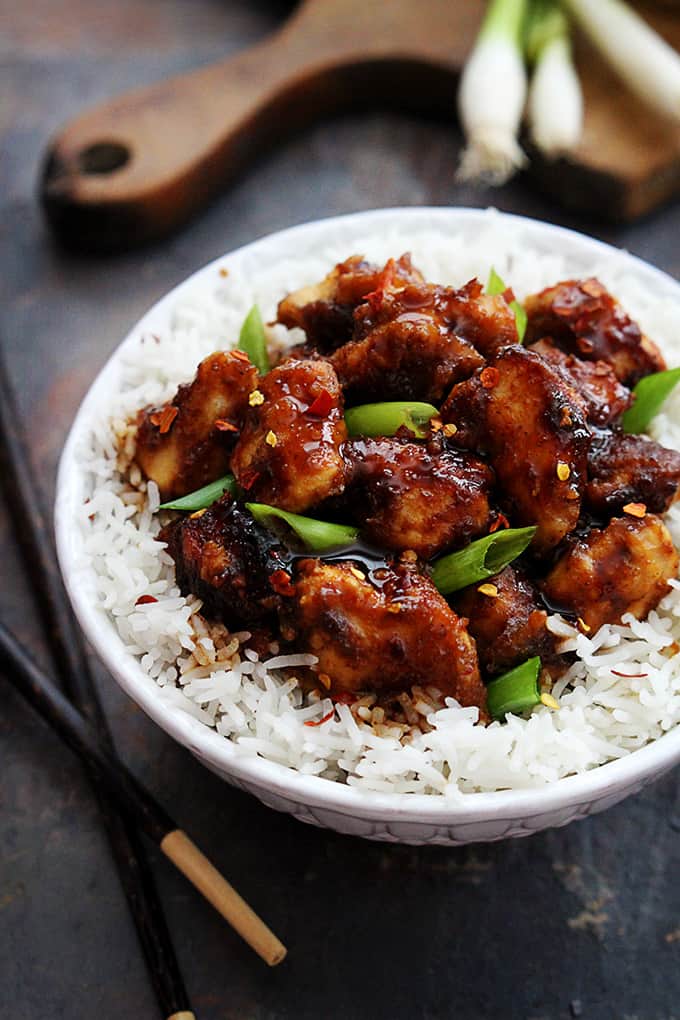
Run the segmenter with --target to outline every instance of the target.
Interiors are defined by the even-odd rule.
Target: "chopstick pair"
[[[13,524],[56,667],[63,685],[77,707],[96,727],[100,749],[106,748],[110,765],[123,768],[115,758],[111,736],[90,669],[82,635],[75,621],[59,574],[54,546],[44,518],[24,436],[3,357],[0,351],[0,474]],[[175,1020],[192,1020],[193,1016],[153,876],[135,826],[117,803],[115,796],[103,782],[95,765],[88,766],[120,877],[136,927],[160,1009],[164,1017]],[[24,653],[6,631],[6,662],[12,663]],[[37,689],[42,692],[42,702],[46,707],[53,693],[61,694],[42,674]],[[285,950],[277,940],[270,946],[273,964],[284,957]],[[147,798],[167,824],[174,824],[145,791]],[[176,837],[168,842],[177,854],[184,841]],[[7,679],[21,681],[18,670],[16,677],[9,675]],[[84,723],[82,718],[71,722]]]

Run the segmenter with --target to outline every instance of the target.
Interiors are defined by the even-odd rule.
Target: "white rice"
[[[549,624],[578,659],[552,689],[560,711],[538,706],[529,718],[511,717],[507,723],[476,727],[477,711],[447,699],[445,708],[428,715],[427,725],[402,744],[400,727],[370,726],[370,706],[364,722],[343,705],[321,726],[308,726],[334,710],[330,698],[305,699],[296,684],[281,677],[280,668],[311,663],[311,655],[280,656],[276,647],[263,661],[240,646],[249,634],[229,635],[224,628],[208,626],[201,618],[199,600],[180,596],[171,560],[155,537],[160,527],[157,486],[145,484],[133,466],[129,483],[122,477],[134,453],[134,437],[126,422],[141,406],[165,402],[210,351],[232,347],[245,314],[256,300],[266,320],[274,317],[277,302],[286,292],[321,278],[333,264],[358,251],[377,261],[409,251],[428,279],[458,285],[476,275],[485,280],[492,263],[520,297],[576,273],[598,275],[662,347],[671,365],[680,362],[680,304],[654,294],[631,272],[605,257],[585,268],[558,254],[540,253],[523,239],[517,224],[489,217],[487,226],[474,237],[445,235],[439,230],[390,229],[336,243],[261,267],[243,262],[224,279],[215,269],[214,291],[183,299],[176,305],[169,330],[161,336],[140,335],[137,343],[123,352],[123,381],[77,454],[87,474],[89,499],[81,510],[82,552],[91,569],[93,596],[114,621],[122,642],[160,687],[165,698],[233,742],[242,754],[261,756],[306,773],[380,792],[444,794],[536,787],[623,756],[657,738],[680,721],[680,583],[674,580],[672,591],[643,623],[626,616],[620,626],[607,626],[587,637],[556,616]],[[653,425],[654,438],[680,449],[680,393],[675,393]],[[674,506],[665,519],[680,546],[680,508]],[[272,342],[283,345],[296,338],[280,327],[272,329]],[[157,602],[135,605],[141,595],[153,595]]]

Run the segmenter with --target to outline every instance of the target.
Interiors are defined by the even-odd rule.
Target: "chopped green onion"
[[[161,504],[160,509],[193,512],[209,507],[227,491],[235,496],[237,489],[236,481],[232,475],[226,475],[221,478],[181,498]]]
[[[529,545],[536,531],[536,526],[499,531],[472,542],[465,548],[440,558],[435,564],[432,576],[432,581],[442,595],[447,595],[498,573],[519,556]]]
[[[509,306],[514,313],[518,335],[518,340],[520,344],[523,342],[527,325],[527,313],[521,304],[517,300],[509,301]],[[505,283],[492,266],[490,272],[486,290],[487,294],[492,296],[503,295],[508,288]]]
[[[460,180],[479,180],[496,185],[503,183],[527,162],[517,139],[526,96],[527,78],[524,61],[522,31],[528,0],[490,0],[478,37],[461,75],[458,93],[458,108],[466,142],[458,173]]]
[[[655,373],[642,378],[633,389],[635,399],[634,403],[624,414],[622,420],[623,431],[630,434],[636,434],[645,431],[653,418],[659,411],[668,396],[680,380],[680,367]]]
[[[269,371],[270,367],[266,344],[266,337],[259,307],[256,303],[251,308],[242,325],[239,337],[238,348],[246,353],[259,372],[264,375]]]
[[[330,523],[288,512],[272,506],[255,503],[245,503],[246,507],[258,523],[271,530],[275,530],[276,519],[281,520],[296,534],[308,551],[318,553],[349,545],[357,541],[359,533],[357,528]]]
[[[554,159],[575,147],[581,138],[583,123],[583,96],[578,76],[572,58],[569,23],[557,0],[532,0],[527,30],[526,49],[528,58],[533,65],[527,108],[528,119],[531,136],[538,149],[549,159]]]
[[[427,434],[422,427],[427,425],[431,419],[438,414],[437,408],[427,403],[408,401],[406,402],[385,402],[362,405],[348,409],[345,413],[345,422],[350,436],[393,436],[401,427],[405,426],[418,438],[424,438]]]
[[[541,657],[534,657],[491,681],[487,687],[487,706],[492,719],[503,720],[507,714],[518,714],[540,703],[541,697],[538,682],[541,666]]]

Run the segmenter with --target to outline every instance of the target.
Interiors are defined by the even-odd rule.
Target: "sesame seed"
[[[265,438],[265,441],[269,446],[274,447],[277,445],[278,440],[276,434],[270,429]]]
[[[443,430],[444,436],[450,437],[456,434],[458,430],[456,425],[452,423],[444,425]]]
[[[479,586],[477,590],[482,594],[493,598],[497,598],[499,593],[497,587],[490,583],[486,583]]]
[[[249,404],[251,407],[258,406],[264,403],[265,398],[263,394],[257,389],[253,390],[249,397]]]
[[[207,512],[207,508],[203,508],[196,511],[190,515],[190,519],[199,519]]]
[[[558,461],[556,470],[557,476],[560,481],[564,481],[568,480],[571,474],[570,466],[564,462]]]
[[[583,631],[585,633],[590,633],[591,627],[580,617],[578,617],[577,620],[579,626]]]
[[[560,706],[558,702],[551,694],[545,692],[541,694],[540,699],[541,703],[547,707],[553,710],[559,710]]]
[[[628,503],[623,508],[623,512],[628,515],[638,518],[642,518],[646,515],[647,509],[646,505],[643,503]]]
[[[443,425],[442,421],[438,418],[431,418],[430,423],[431,430],[435,433],[443,429]]]
[[[354,577],[361,581],[365,580],[365,574],[357,568],[353,566],[350,566],[350,571]]]

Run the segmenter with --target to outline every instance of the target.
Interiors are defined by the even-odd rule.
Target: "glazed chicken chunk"
[[[366,261],[360,256],[354,256],[339,264],[319,283],[305,287],[285,297],[278,305],[278,321],[288,327],[299,327],[305,332],[309,347],[328,354],[352,338],[354,309],[389,276],[392,286],[403,286],[409,283],[423,282],[422,276],[411,264],[410,256],[405,254],[397,260],[391,259],[382,269]]]
[[[217,618],[232,627],[259,621],[274,610],[278,602],[277,588],[284,593],[289,589],[290,578],[278,544],[268,533],[259,528],[250,514],[226,494],[208,509],[175,521],[161,532],[161,540],[167,543],[168,552],[174,560],[177,582],[183,594],[193,593],[203,601],[203,611],[207,616]]]
[[[628,503],[641,503],[654,513],[664,513],[676,498],[680,484],[680,452],[663,446],[643,436],[603,432],[594,436],[588,455],[588,481],[585,491],[585,503],[594,514],[607,515],[620,512]]]
[[[242,351],[216,352],[201,362],[193,382],[180,386],[173,400],[162,408],[141,411],[138,420],[136,460],[146,477],[156,482],[163,500],[182,496],[215,480],[227,472],[233,441],[248,408],[248,397],[257,385],[258,371]]]
[[[296,646],[317,656],[316,671],[331,684],[331,693],[371,690],[395,692],[421,682],[439,688],[443,694],[453,696],[464,706],[478,706],[483,712],[485,704],[485,689],[480,677],[474,642],[468,633],[465,622],[457,616],[427,578],[419,573],[414,563],[404,563],[377,571],[374,583],[352,562],[331,563],[309,558],[300,562],[293,599],[285,601],[282,632],[288,640],[295,640]]]
[[[551,337],[559,346],[585,360],[602,361],[610,365],[619,380],[631,388],[642,376],[665,369],[665,361],[655,344],[641,332],[640,327],[629,317],[616,300],[596,278],[581,280],[567,280],[527,298],[525,304],[528,320],[526,342],[530,344],[545,337]]]
[[[641,518],[629,517],[615,518],[603,530],[593,529],[586,538],[575,541],[550,572],[541,587],[552,604],[576,614],[594,634],[605,623],[618,623],[624,614],[629,613],[642,620],[669,590],[668,579],[677,576],[679,558],[667,529],[659,517],[649,514]]]
[[[579,397],[563,378],[537,354],[518,346],[503,348],[475,378],[455,386],[441,411],[442,420],[456,425],[457,431],[453,438],[457,445],[487,454],[496,475],[501,505],[516,525],[537,525],[532,547],[537,554],[544,553],[559,543],[576,525],[579,517],[582,489],[586,479],[586,458],[590,438]]]
[[[451,547],[458,547],[487,532],[491,519],[488,496],[493,474],[482,461],[464,452],[444,449],[436,441],[428,445],[391,438],[353,439],[344,446],[344,455],[350,469],[346,499],[355,519],[362,529],[362,536],[371,543],[394,551],[414,550],[423,560]]]
[[[572,354],[567,354],[554,344],[549,338],[537,342],[530,349],[539,354],[555,368],[578,393],[583,401],[584,409],[589,423],[596,426],[613,426],[619,423],[624,412],[631,406],[633,399],[631,391],[620,383],[611,367],[602,361],[585,361]]]
[[[536,589],[519,569],[509,566],[484,585],[472,585],[455,598],[454,605],[457,612],[468,619],[468,630],[475,640],[480,664],[489,677],[504,672],[534,656],[540,656],[544,664],[557,663],[554,638],[546,628],[547,613]]]
[[[342,395],[335,372],[328,362],[321,360],[291,360],[280,365],[263,378],[259,389],[249,397],[250,408],[232,458],[232,471],[250,500],[264,502],[289,511],[302,512],[329,497],[341,492],[344,486],[345,465],[339,450],[347,435],[344,419]]]

